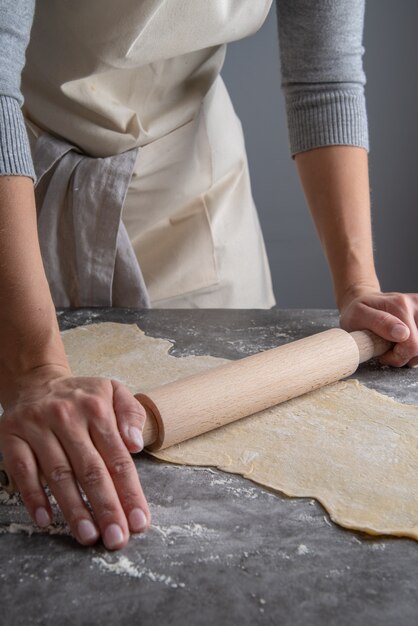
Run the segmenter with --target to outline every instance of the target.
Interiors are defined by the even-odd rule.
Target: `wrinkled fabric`
[[[142,271],[152,305],[160,307],[211,307],[266,308],[274,304],[268,261],[252,194],[242,129],[220,74],[228,41],[254,33],[265,19],[272,0],[127,0],[116,5],[113,0],[90,1],[45,0],[37,3],[26,66],[22,78],[27,122],[36,136],[47,134],[61,137],[86,155],[103,159],[139,148],[139,157],[136,161],[123,208],[122,219]],[[95,228],[96,217],[93,211],[92,226],[87,215],[76,224],[78,228]]]
[[[44,266],[55,306],[60,307],[100,306],[107,307],[149,307],[149,297],[139,265],[121,217],[121,211],[138,152],[134,149],[118,155],[105,158],[91,158],[79,152],[74,146],[43,132],[36,141],[34,155],[35,169],[38,181],[35,192],[38,216],[38,230]]]
[[[37,1],[25,68],[22,75],[22,89],[29,118],[40,128],[63,138],[92,156],[104,157],[148,144],[165,136],[192,120],[199,111],[203,99],[221,70],[225,58],[226,43],[252,34],[262,25],[273,0],[89,0],[43,0]]]

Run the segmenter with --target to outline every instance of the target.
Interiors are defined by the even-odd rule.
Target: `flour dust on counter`
[[[24,505],[19,493],[9,494],[5,490],[0,490],[0,534],[25,534],[31,536],[35,534],[64,535],[70,535],[70,529],[64,520],[56,502],[47,487],[47,494],[51,504],[54,522],[46,528],[42,528],[35,524],[30,517]]]
[[[226,472],[237,473],[286,496],[315,498],[325,507],[333,521],[342,526],[375,534],[404,536],[418,539],[418,502],[415,495],[418,491],[418,452],[417,439],[418,407],[400,403],[351,380],[328,386],[154,454],[158,458],[172,463],[216,467]],[[169,354],[172,344],[166,340],[148,337],[134,325],[103,323],[65,331],[63,339],[74,375],[95,375],[115,378],[125,383],[135,394],[221,364],[226,360],[207,356],[175,357]]]

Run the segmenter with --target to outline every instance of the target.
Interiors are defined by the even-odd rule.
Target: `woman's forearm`
[[[53,303],[44,271],[39,248],[32,179],[22,177],[2,177],[0,183],[0,400],[5,410],[0,423],[0,445],[5,469],[17,487],[33,521],[44,528],[52,522],[53,514],[48,497],[38,477],[38,471],[43,475],[74,535],[82,545],[92,545],[101,535],[108,550],[125,546],[131,532],[142,532],[149,524],[149,511],[130,452],[140,452],[143,443],[141,432],[145,419],[145,412],[126,387],[115,381],[92,377],[75,378],[71,375],[60,336]]]
[[[362,290],[380,289],[374,265],[370,211],[370,202],[367,152],[364,149],[350,146],[329,146],[296,154],[295,160],[304,191],[332,274],[337,305],[341,308],[346,300],[361,294]]]
[[[0,248],[1,252],[0,267],[0,402],[7,403],[15,392],[16,381],[28,371],[49,364],[53,364],[67,368],[68,364],[60,336],[54,308],[42,263],[37,235],[36,214],[33,185],[31,178],[20,176],[0,176]]]

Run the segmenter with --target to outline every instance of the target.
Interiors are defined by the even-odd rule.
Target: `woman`
[[[87,545],[102,537],[107,549],[118,549],[127,543],[130,532],[141,532],[150,524],[149,510],[129,453],[141,450],[144,411],[126,389],[116,381],[72,377],[60,338],[53,306],[84,305],[128,306],[269,307],[274,303],[265,251],[253,202],[241,129],[220,76],[227,42],[255,33],[264,20],[273,0],[194,0],[153,0],[70,4],[62,0],[37,3],[21,90],[19,84],[32,21],[33,0],[5,1],[1,4],[1,94],[0,244],[2,249],[0,331],[0,396],[5,412],[0,428],[0,446],[7,466],[33,519],[42,527],[51,523],[51,508],[37,476],[40,467],[78,542]],[[361,43],[364,7],[361,1],[278,0],[279,31],[291,150],[332,272],[342,326],[348,330],[367,328],[397,344],[381,361],[394,366],[418,364],[418,296],[381,293],[372,254],[367,165],[367,137]],[[23,92],[30,151],[20,113]],[[82,500],[78,484],[85,491],[94,516]],[[33,162],[37,178],[35,210]]]

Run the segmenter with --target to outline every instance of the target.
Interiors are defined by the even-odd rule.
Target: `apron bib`
[[[139,148],[133,175],[128,187],[122,217],[144,276],[152,304],[162,306],[270,306],[274,303],[265,251],[251,193],[242,131],[220,76],[227,43],[254,33],[264,21],[273,0],[121,0],[72,1],[66,0],[43,0],[38,2],[22,82],[27,119],[40,130],[59,137],[90,157],[106,158]]]

